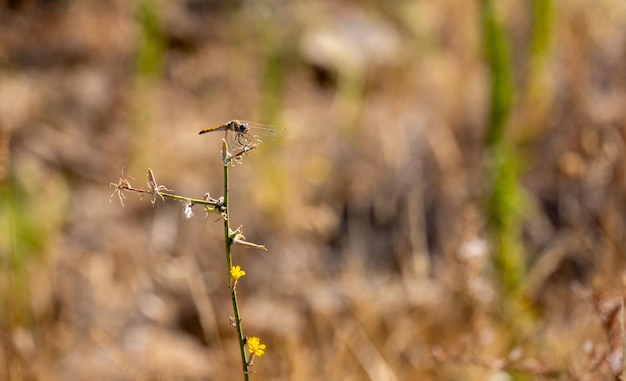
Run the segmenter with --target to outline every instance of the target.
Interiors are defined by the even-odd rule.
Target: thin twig
[[[229,209],[228,205],[229,199],[229,161],[223,160],[224,164],[224,176],[223,205],[225,209],[224,216],[224,229],[225,251],[229,284],[233,284],[230,288],[234,315],[233,322],[236,329],[239,343],[244,381],[249,381],[249,363],[246,356],[245,347],[245,337],[243,333],[243,329],[238,304],[236,288],[232,282],[232,278],[230,270],[232,266],[232,261],[231,248],[235,234],[230,227]],[[222,151],[223,159],[228,155],[228,146],[224,139]]]

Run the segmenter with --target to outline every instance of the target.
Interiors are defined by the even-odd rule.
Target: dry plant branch
[[[257,147],[261,142],[258,136],[249,134],[255,129],[247,122],[232,121],[216,128],[201,131],[201,133],[213,131],[224,131],[227,136],[223,139],[221,158],[223,165],[223,195],[217,199],[211,197],[207,192],[202,200],[176,194],[165,186],[158,183],[152,169],[147,170],[147,189],[136,188],[132,186],[129,179],[122,174],[117,183],[110,183],[114,190],[110,197],[110,201],[116,194],[123,207],[127,192],[134,192],[142,196],[149,195],[152,206],[156,206],[156,201],[160,198],[163,203],[167,198],[183,202],[183,214],[187,219],[195,216],[192,209],[194,205],[202,205],[207,213],[220,214],[224,224],[224,243],[229,287],[233,311],[233,315],[230,319],[232,326],[236,329],[240,352],[243,377],[245,381],[249,380],[254,358],[264,356],[266,347],[257,336],[248,337],[244,334],[237,293],[237,282],[247,273],[239,266],[233,264],[232,245],[236,244],[248,248],[267,250],[265,246],[247,241],[243,234],[241,226],[234,230],[230,227],[229,206],[229,170],[231,166],[242,163],[244,157]],[[190,288],[200,313],[206,318],[210,313],[208,309],[208,301],[198,293],[205,293],[205,289],[195,274],[195,278],[190,278]],[[278,132],[287,133],[284,129],[275,127],[265,133],[272,133],[279,137]],[[207,335],[207,320],[203,319],[204,334]],[[235,151],[229,152],[229,141],[234,144]],[[263,131],[262,127],[258,126],[257,131]],[[188,271],[194,270],[187,266]]]

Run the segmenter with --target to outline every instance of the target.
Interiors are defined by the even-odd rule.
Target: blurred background
[[[221,134],[197,135],[201,129],[237,118],[288,128],[288,137],[262,145],[231,170],[231,226],[242,225],[248,240],[267,245],[268,253],[236,247],[233,261],[248,272],[237,285],[245,335],[258,336],[268,345],[265,357],[254,360],[252,379],[298,380],[615,380],[623,371],[620,308],[626,280],[625,263],[626,4],[621,0],[473,0],[315,1],[117,0],[0,0],[0,349],[0,380],[237,380],[242,378],[224,258],[222,222],[196,208],[194,218],[184,219],[181,203],[170,200],[151,206],[148,198],[128,193],[123,207],[110,184],[126,177],[134,187],[146,189],[146,170],[151,167],[159,183],[184,196],[222,195]]]

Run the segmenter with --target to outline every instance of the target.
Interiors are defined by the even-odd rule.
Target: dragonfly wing
[[[272,139],[280,138],[286,136],[288,133],[286,128],[278,126],[271,126],[258,123],[250,121],[245,121],[248,125],[250,129],[248,133],[252,135],[257,135],[261,137],[264,137]]]

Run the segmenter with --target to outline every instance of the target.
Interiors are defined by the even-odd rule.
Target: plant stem
[[[195,204],[203,205],[209,209],[204,209],[208,212],[217,213],[221,212],[218,207],[220,206],[219,200],[213,199],[199,199],[188,197],[178,195],[169,193],[162,192],[158,192],[158,195],[166,198],[170,198],[178,201],[185,202],[190,202]],[[118,185],[117,189],[125,191],[128,191],[145,194],[152,194],[152,192],[147,190],[136,188],[131,187],[124,185]],[[113,186],[117,184],[112,183]]]
[[[224,189],[223,194],[225,211],[224,224],[225,248],[227,271],[231,292],[231,297],[234,315],[234,321],[238,337],[242,364],[242,368],[245,381],[249,381],[249,365],[246,356],[243,330],[239,310],[235,285],[232,281],[230,271],[232,264],[231,246],[233,242],[233,238],[231,236],[231,232],[229,214],[229,207],[228,203],[229,199],[228,195],[229,187],[229,166],[227,162],[224,166]]]
[[[496,245],[494,253],[494,263],[507,296],[514,295],[519,291],[524,279],[524,266],[523,247],[520,238],[521,227],[520,222],[520,205],[519,174],[515,143],[505,134],[511,109],[514,89],[510,69],[509,47],[506,37],[505,30],[498,17],[494,0],[481,0],[480,5],[484,44],[491,83],[490,112],[485,138],[485,144],[488,150],[490,166],[489,170],[490,192],[488,199],[488,217]]]

